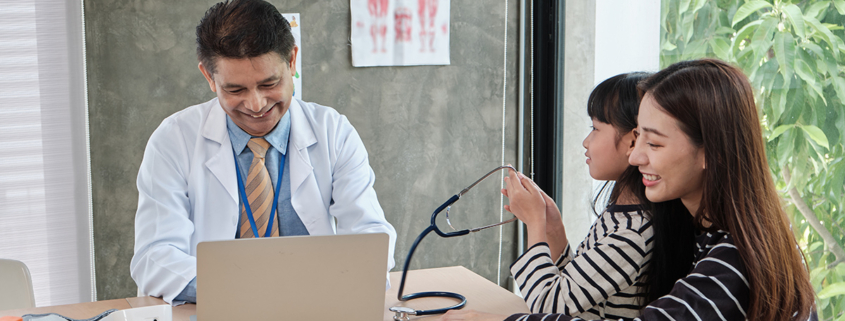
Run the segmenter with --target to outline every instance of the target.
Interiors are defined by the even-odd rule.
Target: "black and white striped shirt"
[[[598,218],[579,247],[576,255],[572,256],[568,245],[556,263],[552,260],[547,243],[538,243],[525,252],[511,267],[511,271],[530,310],[534,313],[558,313],[590,319],[609,318],[632,318],[638,315],[641,307],[642,297],[640,280],[644,275],[651,256],[651,244],[653,232],[651,223],[643,214],[640,205],[611,205]]]
[[[707,233],[696,237],[698,251],[690,273],[685,277],[677,281],[670,293],[651,303],[642,310],[642,314],[634,320],[745,320],[748,307],[750,290],[745,267],[730,235],[725,230],[712,233]],[[583,319],[562,314],[517,314],[507,317],[506,321],[563,320],[581,320]]]

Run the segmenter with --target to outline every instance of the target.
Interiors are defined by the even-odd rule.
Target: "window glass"
[[[87,150],[85,132],[84,77],[82,73],[81,2],[58,0],[30,0],[26,1],[0,1],[0,103],[0,190],[0,258],[18,260],[26,264],[31,273],[36,306],[67,304],[93,300],[91,235],[89,227]]]

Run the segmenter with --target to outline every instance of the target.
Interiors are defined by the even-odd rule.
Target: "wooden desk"
[[[438,268],[409,271],[405,287],[405,294],[423,291],[447,291],[459,293],[465,296],[468,302],[466,308],[493,313],[508,314],[523,312],[529,312],[527,307],[521,298],[463,267],[454,267]],[[153,297],[133,297],[129,298],[76,304],[16,310],[0,311],[0,316],[19,316],[30,313],[56,313],[73,318],[89,318],[109,309],[123,309],[165,304],[162,299]],[[401,271],[390,273],[391,289],[386,291],[384,321],[392,321],[393,313],[389,312],[388,308],[394,306],[405,306],[419,310],[444,307],[453,305],[458,302],[452,299],[440,298],[422,298],[407,302],[398,302],[397,295],[401,275]],[[173,321],[188,321],[191,315],[196,315],[196,304],[186,304],[173,308]],[[436,320],[439,315],[424,317],[412,317],[412,320]]]
[[[25,314],[33,314],[56,313],[70,318],[79,319],[84,319],[93,317],[109,309],[127,309],[133,307],[124,299],[116,299],[112,300],[108,300],[75,304],[40,307],[28,309],[23,309],[0,311],[0,316],[21,316]]]

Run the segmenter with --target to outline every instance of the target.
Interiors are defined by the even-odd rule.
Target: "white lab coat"
[[[239,216],[237,179],[232,148],[226,125],[226,114],[216,99],[184,109],[165,119],[149,139],[137,178],[139,198],[135,222],[135,252],[130,265],[130,273],[143,294],[162,297],[170,303],[196,275],[196,250],[198,242],[234,239]],[[290,105],[291,128],[287,159],[290,175],[292,206],[311,235],[367,233],[387,233],[390,239],[387,272],[394,266],[393,254],[396,236],[395,229],[386,220],[373,187],[375,176],[369,164],[367,153],[360,138],[345,116],[331,108],[293,99]]]

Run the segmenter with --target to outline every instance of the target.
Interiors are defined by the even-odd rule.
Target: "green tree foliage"
[[[707,57],[716,57],[740,67],[748,76],[754,88],[765,136],[770,170],[785,201],[784,206],[793,223],[793,229],[807,260],[812,282],[817,292],[817,307],[821,320],[845,320],[845,223],[845,79],[845,0],[663,0],[661,14],[661,66],[665,67],[678,61]]]

